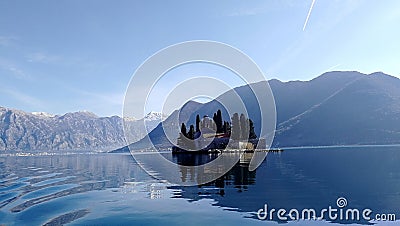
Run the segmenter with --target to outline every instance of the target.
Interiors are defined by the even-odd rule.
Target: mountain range
[[[309,81],[295,81],[283,82],[275,79],[268,81],[275,99],[277,118],[276,130],[273,147],[287,147],[333,145],[386,144],[400,144],[400,79],[380,72],[368,74],[352,71],[337,71],[325,73]],[[52,115],[45,113],[29,113],[0,107],[0,150],[110,150],[126,146],[121,118],[117,116],[109,117],[99,117],[89,112],[82,112],[68,113],[64,115]],[[170,134],[175,134],[169,139],[177,139],[180,122],[193,123],[196,115],[211,115],[222,107],[217,100],[227,98],[236,92],[243,99],[250,118],[254,121],[255,129],[259,135],[260,116],[256,100],[249,86],[245,85],[226,92],[215,100],[204,104],[190,101],[174,112],[161,123],[162,116],[158,113],[153,112],[144,118],[139,120],[131,119],[125,119],[133,134],[139,141],[129,146],[136,149],[150,148],[150,141],[159,148],[168,148],[171,144],[165,135],[165,131]],[[137,123],[144,123],[140,120],[146,120],[149,134],[145,131],[135,130]],[[264,89],[264,84],[260,83],[251,84],[253,89]],[[227,111],[223,111],[223,118],[228,119]],[[179,124],[172,119],[179,117]],[[127,151],[126,147],[116,151]]]
[[[104,151],[117,148],[126,145],[125,139],[123,133],[122,118],[117,116],[107,117],[99,117],[93,113],[85,111],[63,114],[65,115],[53,115],[42,112],[36,112],[30,113],[18,110],[0,107],[0,151],[46,151],[79,150]],[[146,130],[134,129],[139,128],[138,123],[142,123],[146,121],[147,130],[151,131],[160,122],[162,117],[161,113],[151,112],[143,118],[139,120],[133,119],[127,119],[127,125],[131,127],[133,134],[138,140],[147,134]]]
[[[277,118],[276,132],[272,147],[326,146],[335,145],[371,145],[400,144],[400,79],[380,72],[368,74],[352,71],[337,71],[325,73],[316,78],[309,81],[298,81],[282,82],[275,79],[268,81],[274,96],[276,106]],[[253,119],[255,126],[260,125],[260,118],[256,100],[249,86],[238,87],[223,94],[216,99],[222,99],[232,95],[235,91],[245,102],[249,117]],[[130,145],[131,148],[138,149],[149,147],[151,141],[157,148],[166,148],[172,145],[165,136],[163,129],[160,124],[140,141]],[[222,106],[216,100],[203,104],[187,103],[180,112],[185,112],[185,107],[189,104],[192,114],[188,120],[183,118],[180,122],[188,121],[193,123],[196,114],[210,115]],[[261,83],[252,84],[252,89],[261,89],[266,86]],[[164,128],[174,127],[169,124],[167,119],[164,123]],[[128,151],[126,147],[115,151]],[[224,118],[228,117],[227,113],[223,112]],[[256,133],[260,130],[256,127]]]

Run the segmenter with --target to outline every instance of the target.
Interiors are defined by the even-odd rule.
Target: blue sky
[[[223,42],[238,48],[251,57],[260,67],[268,79],[277,78],[284,81],[293,80],[309,80],[326,71],[335,70],[355,70],[365,73],[380,71],[400,77],[400,28],[400,1],[316,0],[305,30],[303,28],[312,0],[228,1],[112,1],[38,1],[2,0],[0,4],[0,106],[15,108],[27,111],[43,111],[56,114],[61,114],[72,111],[87,110],[102,116],[121,115],[124,92],[133,73],[140,64],[155,52],[170,45],[183,41],[204,39]],[[194,67],[200,75],[210,71]],[[233,85],[238,85],[237,80],[227,80]],[[156,104],[148,110],[158,110]],[[172,85],[166,82],[165,86]]]

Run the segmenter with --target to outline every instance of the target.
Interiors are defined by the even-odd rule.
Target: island
[[[177,140],[177,145],[172,147],[172,153],[202,153],[235,151],[240,150],[246,152],[253,152],[258,146],[265,147],[265,139],[258,138],[254,130],[254,124],[252,120],[248,118],[243,114],[234,113],[231,118],[230,122],[223,120],[221,110],[217,110],[214,114],[212,118],[205,114],[201,119],[197,113],[195,125],[190,125],[188,129],[184,122],[181,125],[180,133]]]

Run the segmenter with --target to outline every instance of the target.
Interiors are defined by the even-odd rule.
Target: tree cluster
[[[257,138],[257,137],[254,131],[254,124],[252,120],[245,117],[244,114],[239,115],[238,113],[233,114],[231,119],[231,123],[227,121],[223,121],[222,116],[221,110],[218,110],[213,116],[212,120],[205,115],[202,121],[199,115],[196,116],[196,121],[195,126],[190,124],[188,132],[185,123],[181,123],[181,128],[180,135],[178,139],[178,143],[182,143],[184,137],[190,140],[194,140],[197,133],[200,133],[201,129],[206,128],[213,130],[218,134],[224,134],[230,137],[235,140],[244,140],[253,139]]]
[[[254,124],[252,120],[251,119],[247,119],[244,114],[239,115],[238,113],[234,113],[231,119],[232,123],[231,134],[231,138],[234,140],[241,140],[256,139],[257,137],[254,130]]]

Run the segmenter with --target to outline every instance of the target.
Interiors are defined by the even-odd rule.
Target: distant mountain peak
[[[168,116],[165,115],[161,112],[150,111],[144,118],[144,120],[149,121],[162,120]]]
[[[387,78],[399,80],[399,78],[385,73],[383,72],[375,72],[370,74],[367,76],[378,78]]]
[[[48,118],[52,118],[56,116],[56,115],[45,112],[32,112],[32,114],[36,116]]]
[[[391,76],[381,71],[377,71],[377,72],[370,73],[369,75],[380,75]]]
[[[89,117],[97,118],[100,117],[95,114],[95,113],[87,111],[78,111],[80,112],[76,112],[76,114],[88,116]]]
[[[364,77],[366,74],[356,71],[328,71],[330,72],[326,72],[311,80],[310,81],[326,80],[349,79],[355,79]]]
[[[123,120],[129,122],[133,122],[138,120],[134,117],[123,117]]]
[[[269,85],[270,84],[273,83],[282,84],[283,82],[278,79],[275,78],[273,79],[268,80]]]

